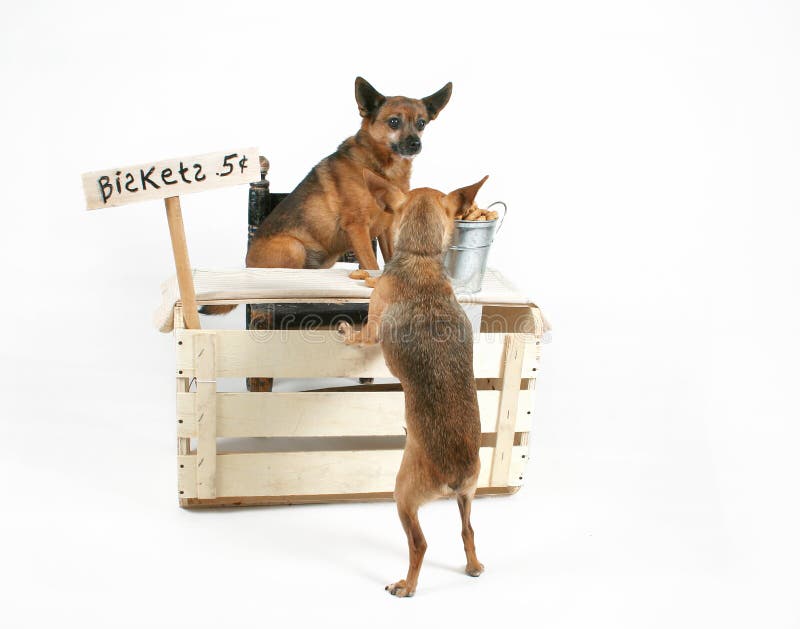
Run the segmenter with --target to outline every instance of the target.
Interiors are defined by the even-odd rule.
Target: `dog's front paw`
[[[338,324],[337,329],[338,333],[342,336],[345,344],[350,345],[357,344],[359,341],[359,335],[350,323],[343,321]]]
[[[465,570],[466,574],[473,577],[477,577],[481,575],[484,571],[484,566],[482,563],[478,563],[475,565],[467,565]]]
[[[349,274],[349,278],[356,280],[365,280],[371,276],[368,271],[364,269],[358,269],[353,271]]]
[[[405,580],[401,580],[397,582],[386,586],[385,589],[387,591],[391,594],[398,597],[412,597],[414,594],[414,590],[408,587]]]

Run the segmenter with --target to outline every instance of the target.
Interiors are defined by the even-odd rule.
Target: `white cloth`
[[[246,268],[224,270],[192,269],[196,298],[199,303],[218,300],[301,299],[320,299],[368,301],[372,291],[363,281],[350,279],[348,275],[355,266],[337,264],[333,268],[320,270],[306,269],[278,269]],[[502,305],[536,305],[521,293],[497,270],[486,269],[481,292],[474,294],[457,295],[461,304]],[[160,332],[170,332],[173,328],[173,308],[180,300],[177,278],[173,275],[161,285],[162,301],[154,315],[154,323]]]

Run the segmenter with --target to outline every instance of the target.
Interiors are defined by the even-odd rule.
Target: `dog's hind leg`
[[[418,520],[418,511],[420,506],[442,494],[436,488],[436,482],[431,479],[416,445],[408,439],[397,478],[394,495],[400,520],[407,537],[409,552],[409,564],[406,578],[385,587],[390,594],[400,597],[409,597],[415,594],[419,574],[427,546],[426,541]]]
[[[246,265],[250,268],[304,268],[306,261],[306,248],[302,241],[295,237],[287,234],[277,234],[277,235],[261,238],[254,238],[250,245],[246,258]]]
[[[469,492],[457,494],[457,498],[462,524],[462,537],[467,560],[466,573],[471,576],[476,577],[480,575],[484,570],[484,566],[478,560],[475,547],[474,538],[474,532],[470,522],[471,506],[475,490],[474,485]]]
[[[197,309],[199,313],[205,315],[219,315],[226,314],[234,309],[238,306],[235,304],[231,305],[204,305]]]
[[[409,554],[409,565],[406,578],[385,587],[393,596],[404,597],[409,597],[414,595],[422,562],[428,546],[418,520],[418,505],[403,501],[398,501],[397,506],[399,516],[408,540]]]

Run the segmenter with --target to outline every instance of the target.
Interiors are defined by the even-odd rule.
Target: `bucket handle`
[[[502,201],[495,201],[488,206],[487,210],[490,210],[493,206],[498,205],[502,205],[503,209],[503,214],[497,227],[494,237],[498,234],[507,214],[507,205]]]

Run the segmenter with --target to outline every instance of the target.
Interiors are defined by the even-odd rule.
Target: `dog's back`
[[[473,367],[473,342],[470,322],[454,295],[440,258],[424,257],[398,252],[383,274],[393,285],[395,301],[387,307],[381,322],[381,343],[388,366],[400,380],[405,391],[408,438],[420,444],[429,459],[431,473],[435,474],[440,482],[456,491],[465,479],[471,478],[477,473],[481,431]]]

